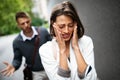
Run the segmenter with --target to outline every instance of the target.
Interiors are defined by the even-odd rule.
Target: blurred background
[[[77,10],[80,18],[85,28],[85,34],[89,36],[93,39],[95,56],[95,65],[98,77],[101,79],[99,80],[119,80],[120,78],[120,60],[119,62],[120,56],[120,26],[120,0],[69,0],[67,1],[71,1]],[[19,30],[16,25],[14,17],[16,12],[20,11],[24,11],[29,13],[32,19],[32,25],[37,26],[42,26],[48,29],[49,29],[49,19],[52,7],[56,4],[66,0],[1,0],[0,3],[0,70],[5,67],[1,62],[6,60],[10,62],[12,61],[13,54],[12,49],[12,41],[16,35],[19,31]],[[22,80],[22,68],[17,71],[16,71],[14,75],[9,77],[4,77],[1,73],[0,76],[0,80]]]

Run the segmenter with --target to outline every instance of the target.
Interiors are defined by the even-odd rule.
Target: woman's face
[[[56,26],[57,28],[55,29],[60,29],[58,30],[62,33],[60,34],[62,38],[63,39],[65,40],[63,41],[69,41],[71,39],[74,29],[74,23],[72,19],[68,16],[63,15],[59,15],[61,16],[56,17],[56,22],[54,23],[58,26]]]

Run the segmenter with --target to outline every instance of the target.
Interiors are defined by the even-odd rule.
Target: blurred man
[[[4,75],[9,76],[13,74],[17,69],[19,69],[20,66],[22,62],[22,57],[25,57],[25,63],[31,68],[33,77],[33,80],[43,80],[43,78],[47,77],[44,70],[43,65],[42,65],[40,57],[38,53],[38,50],[40,46],[48,41],[52,40],[51,39],[50,35],[46,29],[45,28],[41,28],[40,26],[40,28],[32,26],[31,25],[31,20],[28,14],[24,12],[20,12],[16,13],[16,21],[18,26],[21,30],[21,31],[15,39],[14,38],[13,45],[14,57],[12,63],[12,64],[7,63],[9,62],[4,62],[4,63],[6,66],[6,68],[1,71]],[[39,47],[37,49],[36,55],[34,61],[34,65],[32,65],[32,58],[34,53],[35,45],[34,45],[36,40],[36,36],[37,38],[39,35],[40,40],[39,38],[39,45],[38,43]]]

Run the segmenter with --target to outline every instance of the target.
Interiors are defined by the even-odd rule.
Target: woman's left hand
[[[75,23],[74,28],[72,39],[72,48],[74,49],[78,48],[78,41],[77,28],[77,23],[76,25]]]

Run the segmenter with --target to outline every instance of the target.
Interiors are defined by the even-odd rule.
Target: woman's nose
[[[64,30],[65,33],[68,33],[69,29],[68,31],[68,27],[67,26]]]

